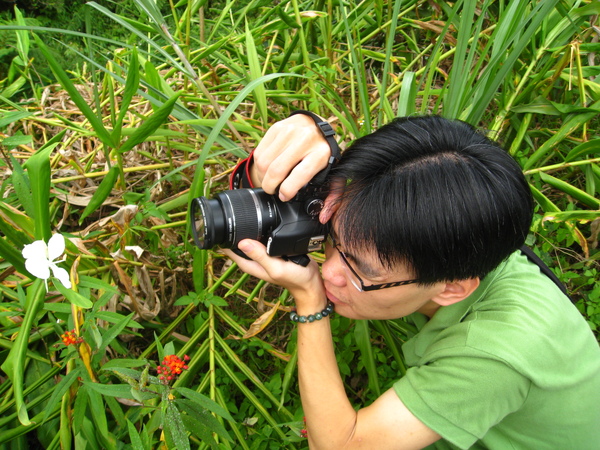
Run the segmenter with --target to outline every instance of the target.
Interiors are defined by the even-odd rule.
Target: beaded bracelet
[[[290,320],[294,322],[303,323],[310,323],[321,319],[330,315],[334,312],[334,305],[332,302],[328,302],[326,308],[320,312],[306,316],[299,316],[294,309],[290,314]]]

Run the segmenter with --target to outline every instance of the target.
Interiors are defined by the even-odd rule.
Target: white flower
[[[24,246],[22,254],[25,259],[25,267],[31,274],[45,281],[46,285],[46,290],[48,290],[47,281],[50,276],[50,268],[52,271],[52,275],[57,278],[66,288],[71,288],[71,284],[68,272],[64,269],[57,266],[57,263],[63,262],[65,259],[54,261],[64,253],[65,247],[65,238],[60,234],[54,234],[50,239],[47,245],[43,240],[39,240]]]

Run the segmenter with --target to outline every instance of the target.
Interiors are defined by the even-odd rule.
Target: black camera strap
[[[565,286],[559,279],[543,261],[527,246],[523,245],[520,249],[521,251],[528,259],[539,267],[541,272],[551,279],[564,294],[573,302],[574,302],[573,298],[569,294]]]

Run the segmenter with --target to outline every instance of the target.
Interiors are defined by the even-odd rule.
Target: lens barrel
[[[218,245],[225,248],[235,248],[241,240],[248,238],[266,243],[267,237],[277,223],[277,212],[273,198],[261,189],[241,189],[222,192],[216,195],[214,199],[208,199],[204,197],[195,198],[192,202],[193,233],[196,244],[199,248],[208,249]]]

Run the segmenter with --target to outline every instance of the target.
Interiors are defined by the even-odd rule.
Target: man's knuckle
[[[266,173],[266,172],[269,168],[270,164],[271,163],[267,161],[259,155],[255,155],[255,157],[253,163],[260,174],[261,173]]]

